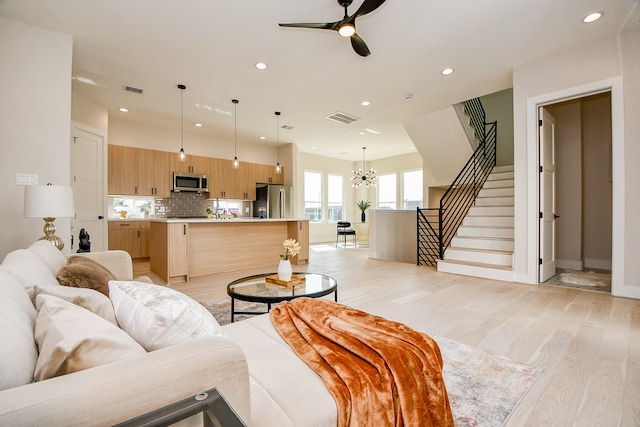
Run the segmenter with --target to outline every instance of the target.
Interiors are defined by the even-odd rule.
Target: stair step
[[[467,215],[463,221],[463,225],[478,226],[509,226],[513,227],[514,223],[514,219],[513,215],[507,215],[481,216]]]
[[[512,267],[513,253],[509,251],[475,249],[469,249],[454,247],[450,247],[446,249],[444,259],[447,260],[453,260],[467,262],[476,262],[506,266]]]
[[[513,172],[514,170],[514,165],[502,165],[500,166],[495,166],[492,170],[492,172]]]
[[[512,179],[502,179],[500,180],[490,180],[492,181],[487,180],[484,185],[482,189],[493,188],[513,188],[514,186],[514,180]]]
[[[437,271],[447,273],[470,276],[502,281],[513,282],[513,268],[498,265],[481,263],[459,263],[455,261],[442,260],[438,260],[437,265]]]
[[[514,242],[513,238],[487,237],[463,236],[456,235],[453,238],[450,245],[452,248],[467,249],[471,249],[490,250],[514,252]]]
[[[457,235],[463,237],[485,237],[508,238],[514,239],[514,226],[476,226],[462,225],[458,228]]]
[[[513,180],[514,178],[514,171],[495,172],[495,168],[489,175],[487,179],[487,181],[505,180]]]
[[[514,216],[514,205],[510,206],[473,206],[469,209],[468,216]]]
[[[514,187],[488,188],[484,187],[479,191],[478,197],[497,197],[514,196]]]
[[[485,196],[481,197],[477,197],[475,203],[476,206],[514,206],[514,196],[492,196],[488,197]]]

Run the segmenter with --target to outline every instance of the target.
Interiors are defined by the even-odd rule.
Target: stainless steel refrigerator
[[[256,199],[253,203],[253,217],[261,218],[292,218],[293,214],[292,203],[292,187],[281,185],[257,184],[256,189]]]

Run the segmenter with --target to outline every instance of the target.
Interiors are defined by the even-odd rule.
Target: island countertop
[[[292,264],[305,264],[309,262],[309,221],[305,219],[271,219],[249,218],[217,219],[199,218],[150,218],[150,269],[167,283],[187,281],[192,277],[239,270],[263,268],[265,272],[275,271],[281,256],[284,251],[283,242],[287,239],[296,239],[301,247],[299,254],[291,259]]]
[[[196,217],[192,218],[149,218],[149,221],[153,222],[172,223],[211,223],[215,224],[224,223],[256,223],[279,222],[304,221],[309,221],[306,219],[269,218],[242,217],[225,219],[207,218],[200,218]]]

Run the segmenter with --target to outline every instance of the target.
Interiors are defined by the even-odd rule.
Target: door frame
[[[71,151],[75,136],[74,129],[78,129],[82,131],[100,136],[104,140],[102,158],[103,158],[102,177],[102,183],[103,193],[102,210],[104,218],[101,229],[102,235],[103,249],[104,251],[108,250],[108,216],[107,212],[108,188],[107,176],[108,158],[108,135],[104,132],[90,127],[75,121],[71,121],[70,134],[70,149]],[[70,163],[70,183],[73,182],[72,166]]]
[[[527,276],[531,283],[538,283],[539,223],[539,216],[537,199],[540,189],[538,185],[539,164],[538,135],[538,108],[548,105],[605,92],[611,92],[612,134],[612,177],[613,181],[612,196],[612,295],[636,298],[640,298],[640,288],[629,287],[624,285],[625,270],[624,259],[625,235],[625,174],[624,151],[625,147],[624,130],[623,78],[619,76],[532,97],[527,99],[527,178],[529,190],[527,196],[527,252],[532,255],[527,257]]]

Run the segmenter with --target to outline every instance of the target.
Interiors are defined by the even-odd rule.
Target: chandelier
[[[353,176],[350,178],[353,182],[352,187],[359,187],[362,185],[366,185],[367,189],[370,186],[376,186],[375,182],[376,178],[375,173],[377,172],[372,167],[366,172],[366,147],[362,147],[363,151],[363,162],[362,167],[357,171],[352,171]]]

